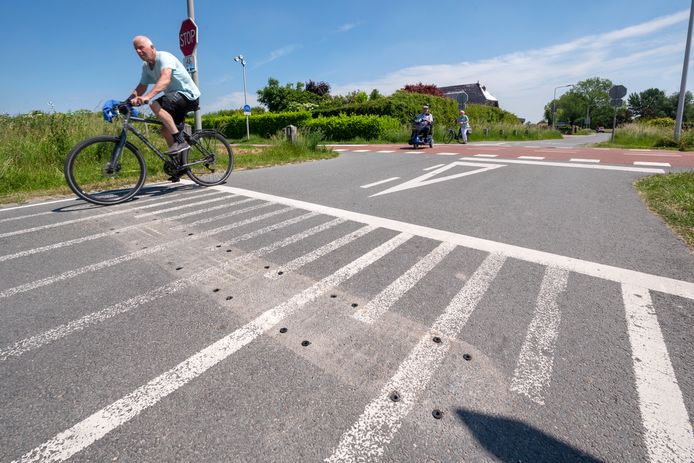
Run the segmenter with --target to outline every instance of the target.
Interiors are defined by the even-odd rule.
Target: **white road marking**
[[[235,268],[240,264],[255,258],[261,257],[280,248],[299,241],[345,221],[338,218],[275,242],[228,261],[219,266],[211,267],[187,278],[177,280],[173,282],[85,316],[39,334],[19,341],[0,350],[0,362],[9,358],[18,356],[46,345],[57,340],[118,315],[125,313],[142,305],[176,292],[186,287],[203,282],[209,277]],[[249,239],[258,235],[251,236],[244,235]]]
[[[648,289],[626,284],[622,284],[622,291],[626,312],[626,318],[641,413],[647,449],[652,462],[690,463],[694,454],[694,437],[691,424],[668,352],[653,304]]]
[[[381,317],[398,300],[449,254],[457,246],[447,243],[442,243],[388,286],[362,308],[352,315],[355,319],[368,324],[371,324]]]
[[[587,164],[575,163],[577,164],[571,164],[564,162],[536,161],[513,159],[497,159],[493,162],[501,162],[507,164],[519,164],[554,167],[577,168],[622,171],[630,172],[651,173],[666,173],[663,169],[641,167],[621,166]],[[461,161],[488,161],[488,160],[481,158],[460,158]]]
[[[665,154],[645,153],[622,153],[626,156],[638,156],[659,157],[683,157],[682,155],[676,154]]]
[[[545,393],[550,382],[553,367],[554,353],[560,322],[560,312],[558,304],[558,297],[566,290],[569,272],[567,270],[547,267],[537,299],[534,317],[529,326],[525,340],[523,344],[511,384],[510,390],[526,396],[536,403],[544,405]]]
[[[424,186],[480,173],[495,169],[501,167],[505,167],[501,164],[478,164],[467,162],[454,161],[454,162],[447,164],[442,167],[420,176],[369,196],[374,197],[408,189]],[[441,177],[432,178],[441,173],[458,166],[469,167],[477,167],[479,169]]]
[[[409,151],[405,152],[405,154],[419,154],[422,152],[418,151]]]
[[[499,156],[495,154],[476,154],[472,156],[474,157],[489,158],[495,158]]]
[[[359,153],[369,152],[372,150],[364,149],[359,149],[357,150],[352,150],[352,152]]]
[[[389,150],[380,150],[382,151],[377,151],[377,153],[392,153],[395,151]]]
[[[544,160],[545,158],[546,157],[536,156],[518,156],[518,159],[535,160]]]
[[[598,159],[594,159],[576,158],[571,158],[570,161],[571,162],[593,163],[600,163],[600,160]]]
[[[194,207],[202,205],[221,201],[228,200],[231,198],[222,196],[220,197],[216,197],[209,199],[192,203],[171,207],[163,209],[159,209],[152,211],[135,215],[134,218],[137,219],[150,216],[179,210],[187,208]]]
[[[286,207],[262,215],[199,233],[192,236],[187,236],[134,252],[69,271],[7,289],[0,292],[0,299],[8,297],[62,281],[73,278],[82,274],[95,271],[106,268],[154,253],[158,252],[182,243],[186,240],[190,241],[204,238],[251,223],[283,213],[287,212],[292,208]]]
[[[427,171],[432,170],[443,166],[446,164],[436,164],[438,165],[431,166],[423,169],[423,171]]]
[[[410,239],[412,235],[400,234],[355,260],[283,303],[265,312],[252,321],[185,360],[175,367],[147,383],[119,400],[104,408],[25,454],[17,461],[24,462],[47,462],[64,461],[103,437],[108,433],[132,419],[140,413],[156,404],[162,399],[224,360],[292,314],[330,289],[342,283]]]
[[[448,352],[452,340],[456,337],[483,296],[505,261],[503,256],[493,254],[488,256],[440,316],[436,320],[431,330],[423,336],[398,369],[394,376],[388,381],[374,400],[368,404],[358,420],[341,438],[337,448],[331,456],[324,461],[331,463],[363,461],[377,461],[384,453],[385,447],[400,428],[402,419],[413,409],[419,395],[426,387]],[[444,337],[443,343],[435,343],[431,340],[434,335]],[[396,391],[401,399],[397,402],[392,401],[389,396]]]
[[[7,207],[5,208],[0,208],[0,213],[12,210],[21,209],[25,208],[58,203],[60,202],[73,201],[77,202],[80,199],[73,197],[72,198],[68,198],[56,200],[35,203],[18,206]]]
[[[663,167],[670,167],[672,166],[668,163],[654,162],[643,162],[636,161],[632,163],[637,166],[644,166]]]
[[[438,152],[440,153],[435,153],[433,154],[444,156],[453,156],[460,155],[460,153],[444,152]]]
[[[245,196],[312,211],[361,223],[454,244],[491,253],[496,253],[529,262],[566,269],[578,273],[620,283],[630,284],[673,295],[694,299],[694,282],[690,282],[622,268],[532,249],[460,234],[448,231],[385,218],[294,199],[223,185],[210,188],[234,193]],[[610,166],[576,165],[574,167],[606,168]],[[515,161],[522,163],[541,163],[534,161]]]
[[[89,220],[97,219],[108,216],[113,216],[118,215],[136,210],[169,204],[172,202],[177,202],[197,198],[185,198],[173,201],[160,201],[157,203],[145,206],[126,208],[111,211],[105,213],[78,218],[55,223],[38,226],[29,228],[0,234],[0,238],[12,236],[64,226]],[[203,196],[208,196],[213,195],[213,193],[211,192]]]
[[[298,257],[274,270],[265,273],[264,277],[270,279],[276,279],[280,276],[279,272],[285,274],[298,269],[309,263],[314,261],[323,256],[345,245],[374,230],[376,227],[365,226],[355,231],[316,249],[313,251]]]
[[[390,182],[396,180],[400,179],[400,177],[394,177],[382,180],[372,183],[364,185],[363,184],[360,188],[366,189],[371,187]]]
[[[339,152],[345,152],[349,150],[345,149],[333,149],[334,151]]]
[[[197,225],[204,224],[223,219],[264,208],[272,205],[272,203],[265,202],[263,203],[228,212],[210,217],[208,217],[191,222],[178,225],[172,228],[172,230],[179,230],[197,226]],[[247,202],[253,198],[248,199],[240,202],[238,204]],[[230,205],[228,204],[224,206]]]
[[[308,213],[274,224],[249,232],[218,244],[217,246],[210,247],[209,250],[213,250],[217,247],[222,247],[231,246],[240,242],[254,238],[269,232],[273,231],[298,223],[318,215],[316,212],[308,212]],[[343,221],[338,218],[333,220]]]

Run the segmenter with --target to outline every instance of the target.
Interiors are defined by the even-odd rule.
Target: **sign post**
[[[200,87],[198,75],[196,50],[198,41],[198,28],[194,21],[193,0],[188,0],[188,18],[182,22],[179,32],[179,41],[180,49],[184,56],[184,64],[198,88]],[[195,111],[195,129],[200,131],[202,127],[200,109]]]
[[[623,105],[623,101],[622,98],[626,95],[627,91],[626,87],[622,85],[617,85],[610,88],[608,93],[611,99],[610,103],[614,108],[613,123],[613,127],[611,137],[611,143],[615,142],[614,141],[616,126],[616,119],[617,109]]]

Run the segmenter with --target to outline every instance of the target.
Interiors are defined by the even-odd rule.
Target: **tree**
[[[330,85],[323,81],[317,83],[311,80],[306,83],[305,91],[313,93],[321,97],[330,96]]]
[[[369,100],[371,101],[383,98],[383,95],[378,91],[379,90],[374,88],[369,95]]]
[[[650,88],[639,93],[633,93],[628,96],[628,105],[629,109],[635,116],[641,120],[646,120],[661,117],[673,117],[675,114],[670,112],[671,104],[663,90],[654,88]]]
[[[418,93],[437,96],[443,97],[444,95],[442,91],[434,84],[424,84],[420,82],[417,84],[409,84],[404,86],[403,91],[413,93]]]
[[[350,92],[346,95],[347,103],[364,103],[368,100],[368,96],[365,91],[361,90],[356,90],[351,92]]]
[[[268,85],[257,91],[258,97],[258,101],[266,106],[270,112],[274,112],[292,110],[304,108],[305,109],[315,106],[321,101],[321,97],[314,93],[304,90],[304,82],[298,82],[294,85],[290,83],[281,86],[278,80],[271,77],[268,80]]]
[[[607,122],[606,114],[613,114],[609,111],[610,105],[609,89],[613,86],[611,80],[595,77],[578,82],[569,93],[574,93],[579,95],[583,101],[583,106],[585,117],[585,125],[589,127],[594,127],[599,125],[604,126]],[[591,118],[591,110],[596,117]]]

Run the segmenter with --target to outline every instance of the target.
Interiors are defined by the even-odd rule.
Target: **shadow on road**
[[[138,200],[145,198],[163,197],[177,192],[190,191],[203,188],[197,185],[183,185],[176,187],[172,187],[166,184],[162,185],[156,185],[143,187],[138,193],[136,197],[121,204],[136,204]],[[112,207],[113,206],[104,206],[88,203],[77,198],[78,203],[65,206],[53,209],[52,212],[70,212],[96,209]]]
[[[469,429],[482,446],[501,461],[510,463],[525,462],[541,463],[572,462],[599,462],[603,461],[550,436],[542,431],[518,420],[510,418],[479,413],[463,408],[458,408],[456,414]]]

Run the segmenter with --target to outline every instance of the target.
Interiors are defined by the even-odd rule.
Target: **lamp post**
[[[687,38],[685,49],[685,54],[678,103],[676,114],[676,120],[674,136],[678,142],[680,138],[683,118],[685,98],[687,75],[687,71],[689,64],[689,57],[691,44],[692,28],[692,24],[694,21],[694,0],[692,0],[692,4],[690,8],[690,13]]]
[[[567,87],[574,87],[574,84],[569,84],[560,86],[554,88],[553,100],[552,119],[552,128],[556,130],[556,93],[557,89]]]
[[[233,61],[240,62],[243,68],[243,73],[244,93],[244,108],[247,104],[246,89],[246,61],[242,55],[237,55]],[[247,114],[246,117],[247,139],[251,138],[250,137],[249,130],[249,117]]]

